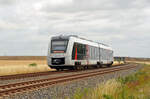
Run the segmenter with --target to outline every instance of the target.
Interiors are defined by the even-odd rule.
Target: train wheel
[[[84,68],[80,66],[75,66],[75,70],[82,70]]]
[[[99,68],[102,68],[102,65],[100,63]]]
[[[111,64],[108,64],[107,67],[111,67]]]
[[[84,70],[88,69],[88,67],[86,66],[84,66]]]
[[[74,67],[72,67],[68,70],[74,70]]]
[[[99,65],[97,65],[96,68],[99,68]]]
[[[60,71],[60,69],[58,68],[55,69],[58,71]]]
[[[63,71],[65,69],[60,69],[60,71]]]
[[[97,62],[97,68],[101,68],[102,66],[100,62]]]
[[[77,70],[80,70],[81,69],[80,66],[77,66]]]
[[[78,70],[78,66],[74,66],[73,69],[74,70]]]

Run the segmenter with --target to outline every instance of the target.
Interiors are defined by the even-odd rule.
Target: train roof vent
[[[71,37],[79,37],[76,35],[68,35]]]
[[[98,43],[105,46],[109,46],[108,47],[110,46],[102,43]]]
[[[59,37],[79,37],[76,35],[66,35],[63,34],[59,35]]]

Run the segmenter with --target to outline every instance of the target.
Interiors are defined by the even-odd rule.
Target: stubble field
[[[41,72],[48,71],[52,71],[52,69],[50,69],[47,65],[47,63],[46,58],[36,57],[0,57],[0,76],[5,75],[21,74],[28,73]]]
[[[0,76],[5,75],[21,74],[28,73],[42,72],[49,71],[54,71],[54,69],[50,69],[47,64],[46,56],[0,56]],[[119,62],[115,61],[113,65],[121,64],[119,63]],[[124,63],[122,62],[121,62],[122,65]]]

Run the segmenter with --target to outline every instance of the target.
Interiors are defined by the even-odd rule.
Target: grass
[[[71,99],[150,99],[150,65],[148,65],[144,64],[142,69],[136,73],[123,78],[113,79],[107,81],[100,84],[95,88],[87,89],[87,88],[80,90],[77,91]]]
[[[47,71],[51,71],[54,69],[50,69],[47,65],[46,60],[0,60],[0,76],[5,75],[21,74],[27,73],[42,72]]]
[[[86,88],[82,90],[78,90],[75,94],[71,99],[112,99],[112,97],[118,89],[119,88],[121,87],[121,84],[114,79],[112,79],[106,82],[100,83],[102,84],[97,85],[97,87],[92,89],[88,89]]]
[[[36,63],[32,63],[30,64],[29,65],[29,66],[34,67],[38,65]]]

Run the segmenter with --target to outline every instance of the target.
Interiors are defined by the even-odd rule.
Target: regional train
[[[111,66],[113,63],[114,58],[113,57],[113,52],[112,48],[107,45],[83,38],[79,37],[75,35],[69,35],[67,36],[62,35],[58,36],[52,36],[49,44],[48,51],[47,62],[49,67],[57,70],[70,69],[86,69],[91,67],[95,67],[98,68],[102,66],[102,65]]]

